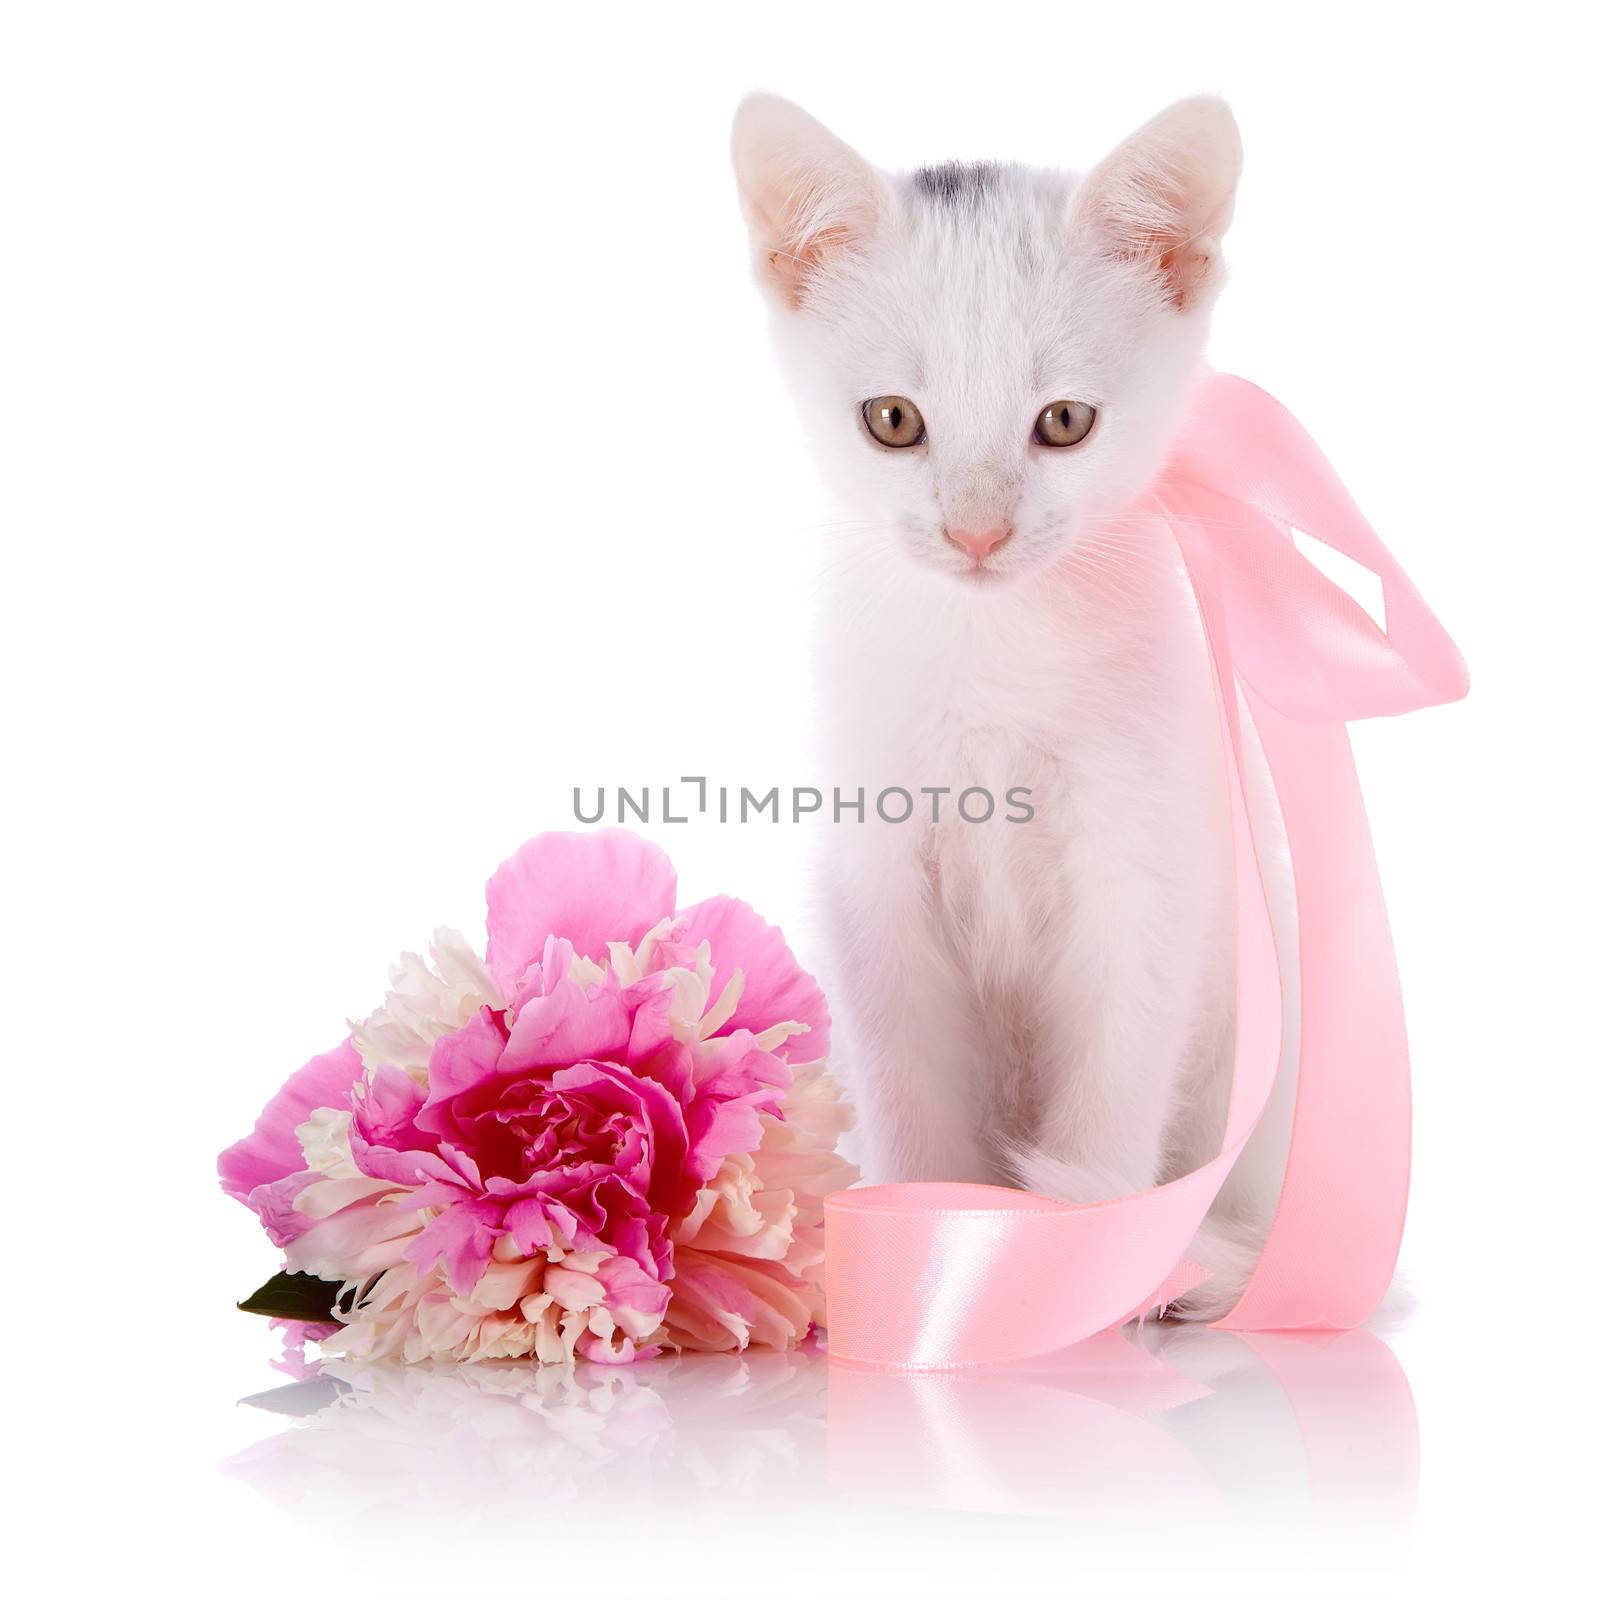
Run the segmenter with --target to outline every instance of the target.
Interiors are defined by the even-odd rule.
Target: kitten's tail
[[[1183,1321],[1212,1322],[1230,1312],[1237,1303],[1254,1272],[1265,1243],[1266,1225],[1207,1217],[1185,1254],[1212,1274],[1169,1308],[1168,1315]]]
[[[1169,1317],[1192,1322],[1212,1322],[1229,1312],[1240,1298],[1259,1260],[1271,1218],[1242,1220],[1209,1215],[1184,1254],[1211,1275],[1166,1310]],[[1078,1204],[1110,1199],[1140,1187],[1115,1174],[1092,1171],[1036,1149],[1012,1149],[1006,1156],[1020,1186],[1068,1203]]]

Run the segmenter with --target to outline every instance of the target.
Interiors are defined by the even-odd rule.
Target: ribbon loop
[[[1153,495],[1191,558],[1203,548],[1219,587],[1239,676],[1264,702],[1298,721],[1338,722],[1393,715],[1462,698],[1468,687],[1466,668],[1455,646],[1299,422],[1267,393],[1237,377],[1210,373],[1197,385],[1186,420]],[[1295,530],[1312,537],[1375,574],[1382,583],[1387,624],[1382,628],[1295,546]]]

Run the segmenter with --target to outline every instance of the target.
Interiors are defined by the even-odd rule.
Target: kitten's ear
[[[887,214],[889,190],[875,169],[800,107],[779,97],[759,94],[746,97],[736,111],[732,135],[733,161],[759,278],[792,308],[802,304],[818,268],[859,246]]]
[[[1129,137],[1085,177],[1071,201],[1070,223],[1120,259],[1144,263],[1158,275],[1166,299],[1179,310],[1204,304],[1219,284],[1220,241],[1231,219],[1243,153],[1237,127],[1228,105],[1214,97],[1194,97],[1173,104]]]

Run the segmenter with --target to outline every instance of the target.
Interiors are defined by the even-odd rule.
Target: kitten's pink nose
[[[980,561],[986,557],[1010,537],[1012,530],[1008,525],[996,525],[980,529],[946,528],[945,533],[947,539],[960,550]]]

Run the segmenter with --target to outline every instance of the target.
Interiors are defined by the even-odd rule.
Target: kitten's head
[[[772,96],[752,96],[740,105],[733,131],[734,161],[759,279],[775,304],[779,344],[825,473],[875,537],[894,539],[910,559],[973,583],[1035,570],[1067,551],[1097,519],[1122,509],[1144,489],[1160,463],[1204,347],[1210,306],[1220,282],[1219,242],[1230,218],[1241,159],[1237,129],[1224,103],[1204,98],[1179,102],[1144,126],[1083,177],[1013,166],[948,164],[901,176],[878,171],[797,106]]]

